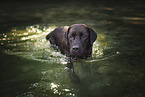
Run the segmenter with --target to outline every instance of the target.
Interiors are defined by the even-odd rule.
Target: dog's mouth
[[[91,56],[89,55],[85,56],[81,55],[72,55],[69,57],[73,57],[71,58],[75,60],[82,59],[86,59]]]
[[[87,52],[86,52],[83,50],[74,50],[76,51],[72,50],[70,52],[70,57],[79,58],[83,58],[87,56]]]

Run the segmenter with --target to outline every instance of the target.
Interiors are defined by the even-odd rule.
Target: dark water
[[[0,13],[0,84],[0,96],[3,97],[145,97],[145,54],[144,50],[145,46],[144,44],[145,40],[145,9],[144,2],[139,1],[135,1],[128,0],[124,2],[111,2],[102,0],[102,2],[66,2],[50,3],[46,2],[36,3],[32,2],[30,3],[26,2],[10,3],[5,3],[1,4]],[[66,67],[67,61],[65,56],[49,47],[49,42],[45,41],[45,36],[58,26],[68,26],[77,23],[84,23],[88,25],[94,29],[98,34],[98,38],[94,44],[92,58],[85,60],[79,60],[74,62],[74,73]]]

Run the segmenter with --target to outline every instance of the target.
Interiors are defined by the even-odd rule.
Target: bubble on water
[[[37,87],[39,83],[35,83],[31,85],[34,87]]]
[[[58,88],[60,86],[58,84],[52,83],[51,84],[51,89]]]
[[[68,89],[62,89],[65,91],[71,91]]]
[[[18,44],[13,44],[13,46],[16,46]]]
[[[28,37],[25,37],[21,38],[21,40],[28,40],[30,38]]]
[[[44,75],[47,73],[44,71],[40,72]]]
[[[4,40],[6,40],[6,38],[1,39]]]
[[[119,50],[118,52],[117,50],[116,54],[120,54]]]
[[[7,37],[7,35],[4,35],[4,37]]]

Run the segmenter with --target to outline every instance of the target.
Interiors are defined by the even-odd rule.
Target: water
[[[103,2],[99,1],[97,4],[92,2],[69,2],[47,3],[20,3],[9,3],[9,7],[6,6],[5,3],[1,6],[0,15],[1,19],[0,21],[1,25],[0,40],[0,93],[1,97],[144,97],[145,95],[145,70],[144,43],[145,39],[144,37],[145,15],[143,2],[135,2],[131,1],[121,2],[115,2],[113,3],[105,1]],[[93,52],[92,57],[85,60],[78,60],[73,62],[74,66],[74,72],[66,67],[67,63],[67,58],[59,52],[51,48],[49,42],[45,40],[45,36],[58,26],[68,26],[75,23],[84,23],[90,26],[98,33],[98,37],[93,47]],[[12,12],[10,9],[13,7]]]

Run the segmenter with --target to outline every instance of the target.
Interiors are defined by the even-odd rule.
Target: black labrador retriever
[[[58,49],[62,52],[60,53],[65,54],[69,57],[77,59],[80,58],[78,59],[86,58],[90,56],[91,56],[93,43],[96,40],[97,36],[96,32],[94,32],[94,30],[87,26],[88,25],[82,24],[73,24],[75,25],[62,27],[57,28],[49,34],[46,37],[47,41],[48,39],[52,45],[58,47]]]

